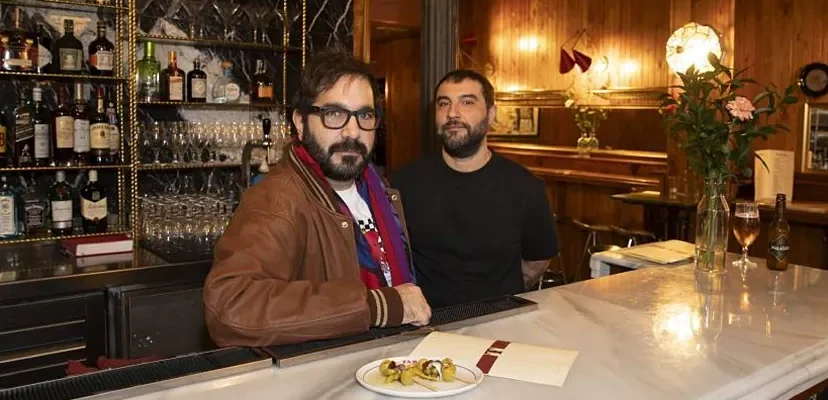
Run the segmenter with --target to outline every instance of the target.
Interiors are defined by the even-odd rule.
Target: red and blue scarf
[[[406,283],[414,283],[415,281],[408,244],[402,228],[402,223],[386,193],[386,189],[382,179],[370,162],[360,178],[355,181],[359,193],[369,207],[383,244],[384,254],[378,251],[376,246],[372,247],[357,223],[353,223],[361,279],[369,290],[389,286],[380,266],[383,256],[390,269],[391,286],[397,286]],[[340,212],[355,221],[348,207],[336,193],[325,178],[320,166],[303,145],[295,142],[291,149],[301,162],[310,168],[319,184],[325,191]]]

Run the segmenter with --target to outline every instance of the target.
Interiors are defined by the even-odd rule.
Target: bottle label
[[[234,101],[239,99],[241,95],[240,86],[234,83],[228,83],[225,88],[226,91],[225,94],[228,101]]]
[[[17,225],[15,219],[15,202],[13,196],[0,196],[0,235],[13,235],[17,233]]]
[[[33,50],[34,42],[32,39],[27,39],[23,42],[19,44],[8,44],[8,36],[4,36],[5,57],[3,58],[4,66],[8,69],[30,70],[33,66],[32,57],[28,57],[35,54]]]
[[[56,128],[56,148],[68,149],[69,148],[74,148],[74,119],[70,116],[62,116],[55,119]]]
[[[95,54],[90,55],[90,64],[99,70],[104,71],[112,71],[114,58],[113,52],[105,50],[100,50]]]
[[[169,79],[169,100],[174,101],[184,101],[184,85],[183,78],[179,76],[170,76]]]
[[[40,159],[49,158],[50,149],[49,138],[49,124],[34,124],[35,147],[34,152],[36,158]]]
[[[72,227],[73,209],[72,204],[72,200],[64,200],[60,201],[51,201],[52,215],[53,227],[59,229],[66,229]]]
[[[38,66],[42,68],[52,63],[52,55],[51,51],[42,45],[38,44]]]
[[[771,241],[769,245],[769,251],[772,256],[777,260],[782,260],[786,258],[788,253],[790,249],[789,240],[787,236],[781,235]]]
[[[25,216],[25,223],[27,231],[31,232],[33,229],[45,227],[46,223],[46,208],[43,202],[36,200],[24,202]]]
[[[90,148],[89,131],[90,133],[89,121],[87,120],[76,119],[74,122],[74,151],[77,153],[81,153],[88,152]]]
[[[7,149],[6,142],[6,128],[7,127],[0,125],[0,154],[5,154]]]
[[[261,99],[273,99],[273,86],[268,85],[266,86],[260,86],[258,89],[258,97]]]
[[[71,71],[81,71],[82,67],[81,63],[82,57],[82,50],[77,49],[59,48],[60,65],[62,70]]]
[[[109,138],[110,125],[107,123],[96,123],[91,125],[90,132],[90,143],[92,149],[109,149],[110,145]]]
[[[108,211],[107,204],[107,198],[105,197],[96,201],[85,199],[81,199],[81,214],[84,219],[95,221],[106,219]],[[99,196],[99,192],[93,193],[93,197]]]
[[[207,88],[207,84],[206,79],[202,78],[193,78],[191,81],[191,91],[192,89],[191,97],[195,99],[206,99]]]
[[[109,124],[109,143],[110,155],[114,156],[118,153],[120,146],[120,134],[119,127],[115,124]]]

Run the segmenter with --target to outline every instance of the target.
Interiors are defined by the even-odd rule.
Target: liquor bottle
[[[52,49],[52,39],[44,24],[38,24],[37,40],[38,42],[38,53],[37,72],[42,73],[51,73],[53,60]]]
[[[99,20],[97,24],[97,38],[88,46],[90,74],[98,76],[113,76],[114,72],[114,52],[115,48],[113,43],[106,39],[107,28],[106,24],[103,20]]]
[[[232,72],[232,63],[225,61],[222,64],[223,72],[222,76],[218,78],[212,89],[213,101],[216,103],[238,103],[241,95],[240,86]]]
[[[89,138],[90,142],[90,154],[89,163],[93,165],[105,165],[110,163],[110,143],[109,139],[110,127],[109,120],[106,114],[104,94],[103,88],[97,88],[96,93],[96,108],[93,112],[90,118]]]
[[[169,63],[167,68],[161,72],[161,101],[183,102],[185,98],[184,80],[185,76],[183,71],[177,67],[177,57],[175,52],[171,51],[169,54]]]
[[[71,186],[65,182],[65,171],[58,171],[56,174],[56,181],[50,190],[49,197],[52,219],[52,225],[51,230],[54,235],[68,235],[72,234],[73,209],[73,200],[74,194]]]
[[[160,64],[155,58],[155,44],[149,41],[144,43],[144,58],[137,62],[137,73],[138,95],[139,101],[146,102],[158,101],[160,93],[159,83],[160,75]]]
[[[23,220],[25,233],[28,235],[36,235],[45,233],[47,225],[48,204],[44,195],[39,189],[36,178],[33,175],[27,185],[26,190],[22,197],[23,209]]]
[[[0,178],[0,239],[7,239],[19,236],[20,232],[20,228],[18,212],[18,206],[16,193],[12,190],[8,183],[6,175]]]
[[[784,271],[788,269],[788,255],[790,248],[789,240],[790,230],[786,217],[786,195],[781,193],[776,195],[776,207],[775,216],[769,227],[768,238],[769,236],[769,252],[770,256],[767,262],[767,267],[772,270],[780,271]]]
[[[27,31],[21,28],[23,16],[21,8],[15,8],[13,15],[13,27],[0,33],[0,42],[2,42],[2,69],[6,71],[11,71],[28,72],[35,71],[37,67],[37,52],[36,37]]]
[[[260,59],[261,60],[257,60],[256,73],[253,78],[251,92],[251,102],[258,103],[272,103],[274,100],[274,87],[273,80],[268,73],[265,61]]]
[[[52,163],[57,166],[68,166],[72,165],[74,154],[74,119],[71,111],[67,103],[66,88],[61,86],[57,91],[58,97],[58,104],[53,114],[52,125],[52,143],[53,147],[52,156]]]
[[[119,119],[115,102],[114,93],[111,91],[106,97],[107,101],[106,108],[106,114],[109,127],[109,139],[110,163],[118,163],[119,157],[121,137],[120,136]]]
[[[4,168],[11,165],[10,159],[10,155],[8,151],[9,147],[7,142],[8,138],[7,131],[8,133],[8,126],[3,112],[0,110],[0,168]]]
[[[201,68],[201,63],[197,58],[193,63],[193,69],[187,75],[187,102],[198,102],[202,103],[206,102],[207,96],[207,75]]]
[[[74,22],[70,19],[64,19],[64,36],[57,40],[55,44],[56,51],[59,60],[56,69],[58,73],[67,74],[80,74],[82,71],[83,49],[83,44],[74,36]]]
[[[107,195],[106,189],[98,183],[98,176],[96,170],[90,170],[88,174],[88,183],[81,191],[81,209],[82,225],[84,233],[101,233],[106,232],[108,218]]]
[[[20,96],[18,105],[15,111],[15,120],[14,139],[12,147],[14,150],[14,158],[17,167],[30,167],[34,165],[34,147],[35,143],[34,136],[34,127],[32,119],[32,113],[24,92]]]
[[[84,97],[84,83],[75,83],[75,103],[72,109],[72,115],[74,124],[73,129],[73,144],[74,160],[77,165],[85,165],[89,157],[90,146],[89,133],[90,124],[86,100]]]
[[[34,130],[34,162],[36,166],[46,166],[50,164],[50,155],[51,149],[50,138],[51,134],[50,129],[51,118],[48,114],[48,110],[42,101],[42,89],[36,86],[33,90],[33,95],[31,104],[31,108]]]

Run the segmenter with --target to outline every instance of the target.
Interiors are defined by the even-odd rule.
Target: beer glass
[[[754,267],[757,265],[748,259],[748,248],[756,239],[760,231],[760,222],[758,206],[756,203],[737,203],[735,207],[735,218],[733,226],[734,236],[742,247],[742,255],[741,259],[733,263],[734,266],[743,267]]]

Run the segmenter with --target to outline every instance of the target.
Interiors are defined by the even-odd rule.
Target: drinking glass
[[[735,218],[733,226],[733,231],[735,237],[742,247],[742,256],[740,260],[734,262],[733,265],[741,267],[754,267],[757,265],[748,259],[748,248],[755,240],[760,232],[761,227],[759,213],[757,203],[747,203],[737,203],[735,207]]]

